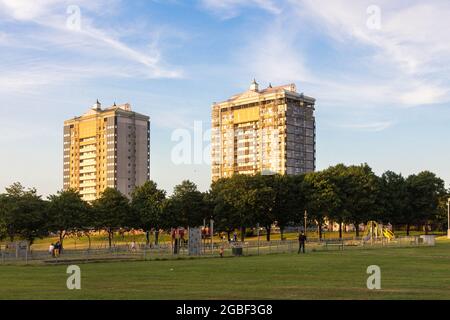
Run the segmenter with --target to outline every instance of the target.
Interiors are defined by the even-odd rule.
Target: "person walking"
[[[305,243],[307,239],[306,234],[305,236],[304,232],[301,232],[301,233],[298,238],[299,244],[298,254],[300,254],[300,252],[305,253]]]

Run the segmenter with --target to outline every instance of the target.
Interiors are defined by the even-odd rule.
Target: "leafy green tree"
[[[180,226],[187,227],[195,227],[203,225],[203,220],[212,214],[207,212],[207,207],[204,201],[204,194],[198,190],[196,185],[192,182],[186,180],[174,187],[174,191],[168,202],[165,203],[165,217],[169,222],[171,227],[176,227]]]
[[[8,235],[8,219],[7,221],[8,216],[7,212],[9,203],[6,194],[0,194],[0,241],[5,239]]]
[[[326,218],[334,215],[331,213],[336,211],[340,204],[340,200],[337,195],[336,191],[336,187],[327,177],[326,172],[322,171],[317,172],[313,172],[305,174],[304,182],[304,186],[307,212],[310,217],[316,221],[319,239],[322,239],[322,229]]]
[[[235,211],[235,219],[240,227],[241,231],[241,241],[245,241],[246,228],[255,226],[257,222],[255,213],[254,196],[248,191],[252,189],[254,181],[253,181],[251,176],[239,174],[231,176],[228,192],[225,196],[226,200]]]
[[[161,218],[162,222],[162,228],[166,230],[170,230],[171,228],[175,228],[179,226],[180,226],[180,219],[179,219],[175,204],[175,201],[169,197],[164,200],[162,204],[162,214]]]
[[[155,232],[155,245],[158,245],[159,231],[164,226],[163,217],[163,207],[166,196],[166,191],[158,189],[157,184],[152,181],[147,181],[146,183],[138,187],[133,191],[131,204],[133,211],[137,214],[136,221],[138,227],[143,229],[147,235],[149,231],[153,229]],[[147,237],[147,244],[149,244],[149,240]]]
[[[439,201],[442,196],[446,194],[445,186],[443,180],[437,177],[434,173],[427,171],[423,171],[416,175],[411,175],[407,178],[408,204],[408,213],[406,216],[407,234],[409,234],[410,226],[412,223],[424,225],[425,233],[428,233],[428,225],[438,212]]]
[[[7,236],[12,242],[17,237],[27,240],[32,244],[36,238],[40,238],[46,235],[45,222],[46,202],[37,195],[36,189],[30,189],[26,190],[21,184],[17,182],[6,188],[6,193],[0,197],[0,226],[4,237]]]
[[[132,220],[131,211],[128,199],[121,193],[117,190],[112,188],[105,189],[100,198],[93,202],[93,212],[95,216],[95,224],[97,228],[105,230],[108,234],[109,247],[111,248],[114,234],[116,232],[121,228],[132,225]]]
[[[359,235],[359,225],[364,222],[375,219],[378,212],[377,202],[379,189],[379,182],[378,178],[367,164],[363,164],[358,166],[351,166],[346,168],[345,183],[341,189],[344,189],[346,194],[344,206],[347,213],[346,220],[355,226],[356,234],[357,238]]]
[[[203,202],[204,222],[206,225],[206,218],[209,217],[209,218],[214,220],[214,232],[219,232],[224,231],[216,219],[215,214],[215,201],[212,193],[210,189],[207,191],[202,193],[203,197]]]
[[[240,223],[239,216],[237,213],[237,211],[229,197],[230,193],[233,192],[232,187],[232,183],[231,179],[226,178],[222,178],[212,183],[210,193],[210,197],[211,199],[213,216],[215,221],[216,230],[226,232],[227,234],[228,241],[231,241],[231,234],[235,229],[240,227]]]
[[[284,231],[285,227],[299,221],[298,219],[300,212],[304,212],[306,208],[306,196],[304,180],[304,175],[289,176],[287,175],[274,175],[272,189],[274,190],[275,198],[272,213],[277,225],[280,229],[281,239],[284,239]]]
[[[450,229],[448,225],[448,203],[450,196],[450,190],[448,190],[446,194],[442,195],[439,200],[439,203],[437,212],[435,216],[432,220],[437,229],[446,232],[448,228],[449,229]]]
[[[254,190],[255,179],[249,175],[236,174],[228,178],[221,179],[213,183],[211,193],[214,200],[214,212],[215,218],[219,221],[219,225],[227,229],[228,237],[233,228],[240,228],[241,232],[241,241],[244,241],[246,228],[255,226],[257,222],[256,220],[255,207],[255,196],[257,195],[251,193],[250,190]]]
[[[266,230],[266,235],[267,241],[270,241],[271,227],[275,220],[273,212],[277,198],[274,188],[274,175],[259,175],[250,176],[248,180],[252,183],[252,187],[247,190],[248,198],[253,209],[250,217],[253,221],[253,223],[262,225]]]
[[[56,195],[52,195],[48,197],[49,202],[47,214],[47,229],[48,231],[57,233],[62,247],[65,238],[68,234],[80,231],[89,224],[88,219],[89,210],[88,205],[85,201],[83,201],[80,194],[76,190],[68,189],[70,190],[59,191]]]
[[[405,178],[400,174],[390,171],[385,171],[380,178],[380,186],[377,200],[380,214],[379,219],[384,223],[391,223],[394,232],[396,227],[404,222],[409,199],[408,198],[407,187]]]
[[[95,211],[90,203],[86,202],[86,209],[84,212],[84,216],[81,218],[82,222],[81,227],[79,226],[77,231],[75,232],[81,236],[86,236],[88,239],[88,249],[91,249],[91,236],[96,229],[97,224],[96,219]]]
[[[347,180],[346,171],[347,170],[346,166],[342,164],[338,164],[338,165],[330,167],[322,172],[323,176],[322,177],[326,180],[328,184],[332,185],[334,198],[328,202],[328,218],[332,221],[336,221],[339,225],[339,238],[342,238],[342,226],[345,221],[347,221],[348,216],[348,212],[346,210],[345,203],[347,203],[347,197],[348,195],[346,191]]]

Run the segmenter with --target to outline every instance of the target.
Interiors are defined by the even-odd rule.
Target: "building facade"
[[[254,80],[249,90],[245,92],[234,96],[223,102],[212,104],[212,125],[211,148],[212,176],[213,181],[223,177],[228,177],[234,174],[254,174],[259,173],[268,174],[275,173],[291,175],[315,171],[315,99],[304,95],[297,92],[295,84],[274,87],[270,86],[260,91],[258,83]]]
[[[64,122],[64,173],[63,182],[65,191],[70,188],[77,190],[85,201],[92,201],[98,198],[105,189],[109,187],[117,189],[125,195],[129,197],[134,188],[145,183],[150,177],[150,117],[131,111],[130,104],[116,105],[103,109],[98,101],[83,115]]]

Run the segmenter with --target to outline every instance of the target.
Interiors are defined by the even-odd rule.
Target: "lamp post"
[[[259,255],[260,239],[260,226],[258,222],[257,225],[257,245],[258,243],[257,249],[258,247],[257,251],[258,256]]]
[[[450,198],[448,198],[448,204],[447,202],[448,212],[448,225],[447,236],[449,240],[450,238]]]
[[[204,217],[203,222],[203,228],[201,236],[202,237],[203,245],[203,252],[206,253],[206,220]]]
[[[304,215],[304,230],[306,236],[307,221],[307,210],[305,210]]]
[[[211,244],[211,253],[213,253],[213,250],[214,246],[213,248],[214,243],[213,242],[214,226],[214,221],[211,217],[210,222],[210,228]]]

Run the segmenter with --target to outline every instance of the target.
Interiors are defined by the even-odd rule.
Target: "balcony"
[[[96,144],[96,139],[93,137],[82,141],[81,140],[79,144],[84,147],[92,145],[95,146]]]
[[[88,159],[80,161],[80,167],[93,166],[97,165],[96,164],[96,163],[95,159]]]
[[[96,153],[94,152],[86,152],[88,153],[83,153],[81,154],[79,159],[82,160],[88,159],[92,159],[96,157]]]
[[[96,194],[86,194],[82,196],[82,199],[85,201],[92,201],[96,200]]]
[[[94,166],[90,166],[88,167],[84,167],[81,169],[80,169],[79,173],[82,174],[91,173],[95,173],[96,171],[96,167]]]
[[[86,188],[79,191],[80,195],[94,194],[95,196],[96,192],[96,189],[91,187],[90,188]]]
[[[89,181],[85,181],[81,183],[80,184],[80,188],[88,188],[95,187],[96,185],[96,184],[95,180],[87,180]]]
[[[97,145],[94,144],[90,145],[84,146],[80,148],[80,153],[94,151],[96,151],[96,146]]]
[[[79,179],[80,181],[91,180],[96,180],[96,175],[94,174],[83,174],[85,175],[81,175]]]

